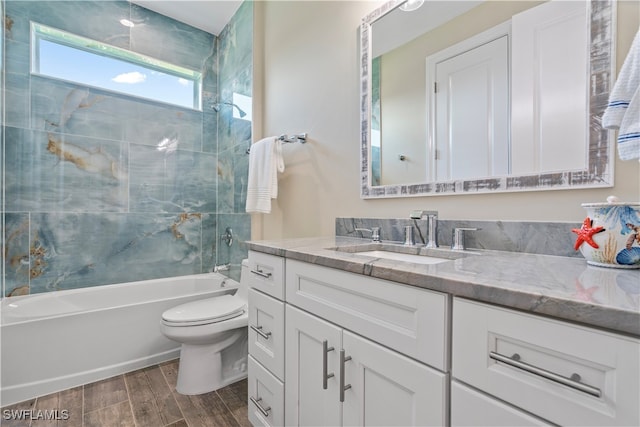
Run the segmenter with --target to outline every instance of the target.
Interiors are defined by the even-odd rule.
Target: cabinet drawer
[[[287,302],[313,313],[404,354],[444,371],[448,371],[446,338],[447,330],[448,295],[440,293],[351,273],[292,260],[286,260],[286,294]]]
[[[524,412],[512,406],[506,404],[494,398],[453,381],[451,385],[451,427],[466,426],[493,426],[497,427],[501,426],[505,427],[520,426],[552,426],[540,419]]]
[[[248,357],[248,416],[249,420],[253,426],[284,426],[284,384],[270,373],[250,356]]]
[[[640,400],[640,340],[634,339],[568,323],[456,298],[453,305],[452,373],[455,378],[552,422],[563,425],[640,425],[640,412],[637,405]]]
[[[257,289],[277,299],[284,300],[284,258],[253,251],[249,251],[248,257],[249,267],[249,277],[247,281],[249,287]]]
[[[259,362],[272,373],[281,380],[284,380],[284,344],[285,340],[284,323],[284,303],[253,289],[249,289],[249,353]]]

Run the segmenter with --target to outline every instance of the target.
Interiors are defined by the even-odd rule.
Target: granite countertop
[[[343,237],[320,237],[312,238],[254,241],[248,242],[249,249],[256,251],[424,288],[485,302],[580,323],[634,336],[640,338],[640,270],[617,269],[588,266],[584,259],[568,257],[497,251],[469,250],[460,258],[436,264],[426,265],[372,257],[358,254],[359,249],[372,250],[384,246],[385,250],[397,250],[416,253],[427,253],[427,249],[417,246],[408,248],[393,242],[376,244],[367,239]],[[448,249],[438,249],[428,254],[448,258],[451,253]]]

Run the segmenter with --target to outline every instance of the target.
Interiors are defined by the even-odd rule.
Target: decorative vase
[[[585,203],[580,205],[587,210],[587,215],[580,229],[571,230],[578,235],[575,246],[586,259],[588,264],[602,267],[625,268],[640,268],[640,202],[628,203],[619,202],[616,197],[610,196],[605,203]]]

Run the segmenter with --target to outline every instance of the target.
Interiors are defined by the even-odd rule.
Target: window
[[[200,90],[202,73],[133,52],[32,22],[31,26],[32,42],[32,73],[69,81],[153,100],[195,109],[201,109]]]

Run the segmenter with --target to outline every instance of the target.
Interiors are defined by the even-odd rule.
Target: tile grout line
[[[175,393],[177,393],[172,387],[168,380],[164,371],[161,366],[161,364],[158,364],[158,366],[166,384],[179,409],[183,419],[187,425],[187,427],[190,427],[189,423],[186,417],[183,409],[180,403],[179,399],[176,398]]]
[[[85,415],[86,415],[122,404],[126,400],[122,400],[103,407],[97,408],[87,412],[85,412],[84,385],[83,388],[83,406],[82,410],[83,420],[83,427],[84,425],[84,421]],[[126,401],[129,402],[129,406],[131,407],[128,389],[126,386],[126,381],[125,381],[124,380],[124,375],[122,374],[114,377],[110,377],[109,379],[116,378],[122,375],[124,383],[125,382],[125,387],[125,388],[127,392],[127,397]],[[134,424],[135,422],[135,416],[134,418]],[[94,383],[89,383],[92,384]],[[132,414],[133,416],[133,411]]]
[[[82,385],[82,393],[81,412],[81,427],[85,427],[84,415],[85,411],[85,392],[84,394],[85,389],[85,385]]]
[[[242,424],[236,417],[234,413],[229,407],[225,399],[223,399],[223,398],[218,391],[217,389],[215,392],[218,397],[224,406],[226,410],[236,422],[240,427]]]
[[[139,426],[138,425],[133,408],[133,406],[131,400],[131,396],[128,383],[126,379],[124,373],[122,376],[125,387],[125,388],[127,395],[127,400],[129,404],[129,408],[131,412],[133,420],[135,426]]]
[[[36,410],[37,409],[38,401],[40,398],[41,397],[36,397],[33,404],[32,410]],[[30,419],[28,425],[28,427],[31,427],[33,422],[33,419]]]

